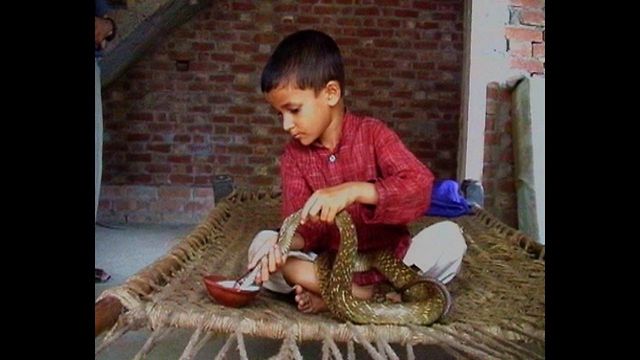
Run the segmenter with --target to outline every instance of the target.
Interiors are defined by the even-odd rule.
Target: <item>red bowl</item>
[[[256,297],[260,289],[256,286],[256,290],[245,290],[235,289],[232,287],[236,279],[230,279],[224,276],[214,274],[203,277],[204,284],[207,291],[212,298],[219,303],[226,306],[239,308],[246,305]]]

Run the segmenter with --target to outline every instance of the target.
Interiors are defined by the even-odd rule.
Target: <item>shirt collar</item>
[[[343,116],[343,120],[340,138],[336,147],[335,154],[339,151],[340,147],[350,142],[351,138],[353,134],[352,127],[353,129],[353,119],[354,115],[345,108],[345,112]],[[320,149],[324,149],[328,151],[320,142],[318,139],[312,143],[312,147],[313,146]]]

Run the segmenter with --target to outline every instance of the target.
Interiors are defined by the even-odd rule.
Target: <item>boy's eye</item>
[[[299,111],[299,109],[291,109],[290,112],[294,114],[297,114]]]

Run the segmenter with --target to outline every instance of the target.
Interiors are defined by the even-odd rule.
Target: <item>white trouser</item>
[[[449,221],[443,221],[422,229],[414,238],[403,261],[409,266],[416,265],[422,270],[422,275],[436,279],[445,284],[451,281],[459,272],[462,260],[467,248],[461,229],[456,223]],[[293,289],[285,280],[280,271],[270,275],[269,280],[262,285],[266,288],[279,293],[290,293]],[[256,253],[267,240],[278,235],[274,230],[262,230],[255,236],[248,251],[249,259]],[[288,256],[310,261],[314,261],[318,256],[314,252],[307,253],[299,251],[289,251]]]

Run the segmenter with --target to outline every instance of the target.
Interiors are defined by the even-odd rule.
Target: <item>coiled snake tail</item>
[[[339,249],[334,260],[329,252],[321,254],[316,261],[316,269],[320,281],[322,297],[332,314],[339,319],[362,324],[368,323],[379,324],[405,324],[428,325],[436,321],[449,311],[452,302],[450,295],[445,286],[436,280],[423,277],[388,251],[380,251],[368,256],[367,263],[381,272],[402,295],[402,303],[387,302],[381,303],[355,298],[352,293],[352,276],[358,260],[361,264],[365,261],[357,252],[357,234],[350,216],[345,210],[336,215],[336,222],[341,238]],[[299,223],[300,211],[289,216],[284,222],[280,231],[279,244],[284,253],[289,250],[295,230]]]

